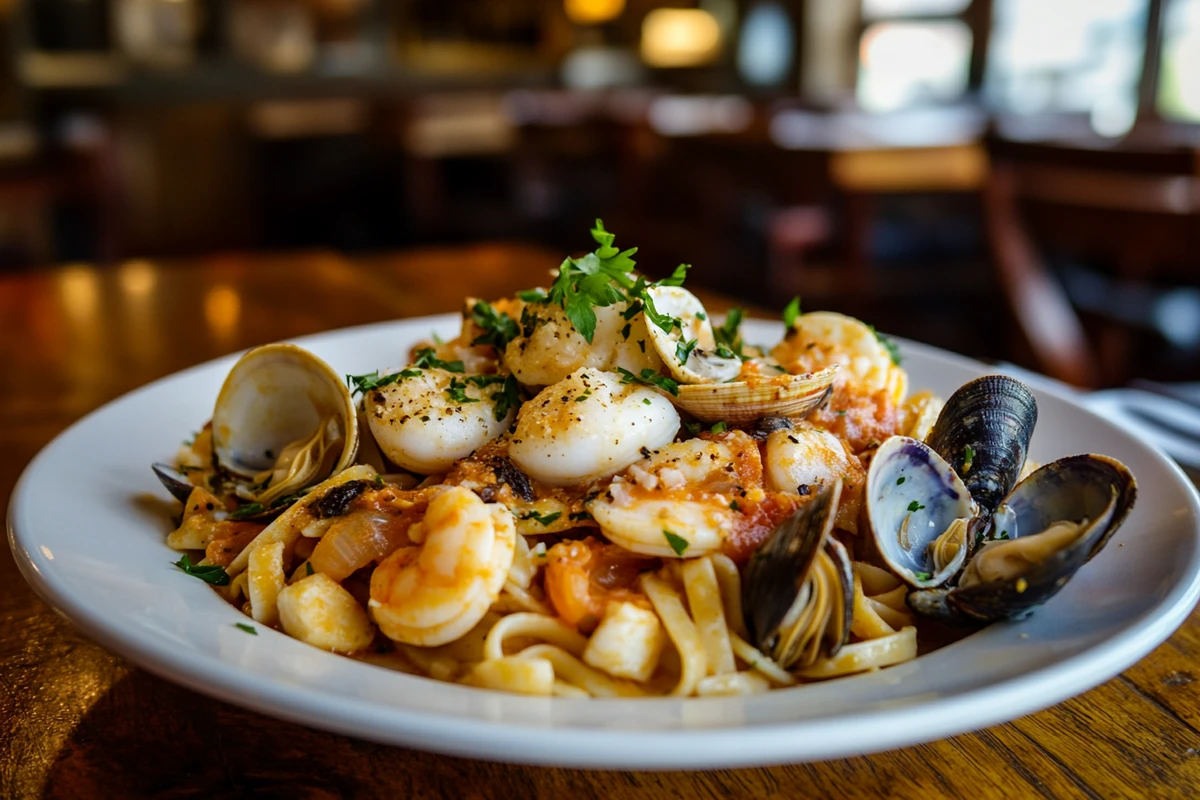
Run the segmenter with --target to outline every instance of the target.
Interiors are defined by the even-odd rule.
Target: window
[[[997,109],[1016,113],[1071,112],[1091,114],[1093,127],[1099,132],[1117,136],[1134,123],[1137,107],[1137,90],[1146,48],[1146,19],[1150,0],[995,0],[992,33],[984,90],[990,104]]]
[[[867,24],[860,37],[856,97],[859,104],[868,111],[882,112],[951,101],[960,97],[967,89],[973,40],[971,30],[959,16],[968,8],[971,0],[862,0],[862,18]]]
[[[1200,0],[1173,0],[1165,10],[1163,30],[1162,58],[1160,66],[1157,107],[1164,117],[1191,122],[1200,122]]]

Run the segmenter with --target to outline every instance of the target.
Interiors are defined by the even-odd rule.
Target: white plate
[[[100,409],[59,436],[28,466],[15,491],[9,518],[10,544],[25,576],[40,595],[90,635],[148,670],[194,690],[280,718],[368,739],[466,756],[533,763],[616,768],[706,768],[827,759],[917,743],[999,723],[1062,701],[1120,673],[1165,639],[1186,617],[1200,593],[1200,507],[1194,490],[1173,462],[1087,410],[1050,382],[1036,384],[1041,416],[1030,455],[1039,461],[1090,450],[1119,457],[1135,472],[1141,490],[1136,509],[1110,545],[1053,600],[1024,622],[997,624],[904,666],[745,699],[570,700],[513,696],[410,677],[319,651],[269,629],[251,637],[233,625],[246,620],[206,586],[169,565],[177,556],[164,545],[166,521],[138,499],[147,494],[165,497],[148,466],[172,455],[181,439],[207,419],[218,388],[234,359],[228,356],[142,388]],[[454,336],[458,321],[447,316],[350,329],[298,340],[343,372],[360,373],[399,363],[410,344],[436,330]],[[945,396],[967,380],[988,371],[983,365],[919,345],[903,344],[912,387],[931,387]],[[780,330],[770,323],[747,323],[750,341],[774,341]]]

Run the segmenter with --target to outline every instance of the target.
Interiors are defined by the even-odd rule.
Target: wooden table
[[[203,697],[146,674],[83,636],[32,595],[5,548],[0,565],[0,797],[218,797],[256,795],[315,797],[767,797],[978,797],[1196,797],[1200,788],[1200,617],[1195,614],[1173,638],[1123,675],[1074,700],[1006,725],[918,747],[822,764],[696,773],[629,773],[549,769],[478,762],[386,747],[288,724]],[[0,512],[24,464],[53,436],[89,410],[145,382],[215,356],[259,343],[354,324],[457,309],[463,289],[492,298],[539,282],[559,258],[531,247],[490,245],[353,259],[322,252],[264,256],[228,255],[169,263],[132,262],[110,269],[75,266],[0,278]]]

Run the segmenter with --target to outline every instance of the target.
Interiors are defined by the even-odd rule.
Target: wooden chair
[[[992,169],[983,193],[987,235],[1000,282],[1023,341],[1040,370],[1053,377],[1085,388],[1127,381],[1136,337],[1130,327],[1102,319],[1086,327],[1064,289],[1049,271],[1040,242],[1052,241],[1077,253],[1110,262],[1115,268],[1114,281],[1162,278],[1167,264],[1196,266],[1197,223],[1200,219],[1200,184],[1195,153],[1186,147],[1097,144],[1082,145],[1017,142],[993,138],[990,142]],[[1089,338],[1086,328],[1095,328],[1095,336]]]

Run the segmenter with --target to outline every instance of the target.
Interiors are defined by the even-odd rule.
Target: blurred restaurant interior
[[[81,261],[108,265],[227,252],[327,250],[353,254],[482,241],[530,242],[560,255],[586,249],[591,221],[600,216],[651,275],[691,262],[692,282],[762,308],[778,309],[798,293],[806,306],[853,312],[885,330],[974,356],[1009,360],[1084,386],[1114,386],[1136,379],[1200,381],[1200,0],[239,0],[0,0],[4,73],[0,83],[0,273]]]

